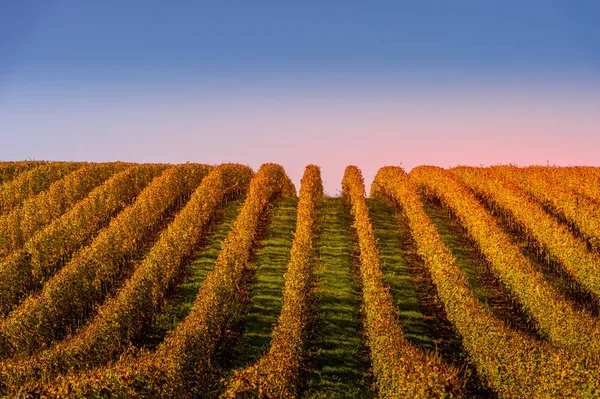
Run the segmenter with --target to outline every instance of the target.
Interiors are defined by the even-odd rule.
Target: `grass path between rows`
[[[472,289],[479,300],[487,305],[496,316],[515,328],[535,337],[539,337],[532,322],[516,301],[511,300],[511,295],[498,279],[489,269],[482,256],[469,239],[466,232],[461,228],[458,221],[449,215],[447,210],[441,206],[432,202],[426,202],[424,209],[438,230],[442,240],[449,248],[463,271],[467,276]]]
[[[566,270],[563,265],[554,258],[546,255],[545,251],[541,248],[539,243],[525,232],[510,223],[507,214],[495,211],[491,206],[480,198],[480,200],[488,212],[493,215],[502,231],[509,237],[512,244],[520,248],[521,252],[538,271],[542,273],[547,281],[559,292],[576,308],[582,308],[597,317],[600,315],[600,299],[581,286]]]
[[[317,244],[319,256],[319,265],[317,269],[317,308],[315,324],[315,359],[307,386],[306,397],[311,398],[369,398],[373,396],[370,387],[370,382],[368,358],[360,332],[359,305],[360,291],[351,271],[357,267],[353,254],[351,227],[351,217],[342,198],[324,198],[319,219],[319,238]]]
[[[400,227],[396,215],[395,209],[386,201],[377,199],[367,199],[367,205],[369,209],[369,214],[380,254],[380,262],[386,283],[389,287],[396,307],[400,322],[403,326],[405,337],[416,346],[422,349],[434,349],[432,337],[424,315],[420,309],[419,301],[404,252],[398,231]]]
[[[167,332],[175,328],[179,322],[185,319],[191,309],[197,294],[207,275],[214,268],[217,257],[221,250],[223,242],[230,232],[243,203],[242,199],[229,202],[219,213],[212,225],[211,230],[204,242],[200,244],[200,249],[193,260],[187,267],[184,274],[182,283],[175,291],[172,299],[165,307],[161,313],[157,315],[151,330],[144,338],[144,344],[151,347],[158,345],[164,338]]]
[[[255,362],[269,350],[271,339],[271,333],[281,311],[284,285],[284,277],[290,257],[291,248],[296,225],[298,198],[294,197],[280,198],[275,205],[264,239],[256,254],[255,262],[250,266],[254,271],[254,275],[250,283],[250,293],[251,301],[248,313],[243,316],[241,320],[242,330],[234,350],[233,369],[241,369]]]

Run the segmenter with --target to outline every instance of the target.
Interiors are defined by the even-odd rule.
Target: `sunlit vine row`
[[[526,169],[534,169],[539,172],[543,172],[547,176],[555,183],[563,185],[575,193],[586,197],[600,204],[600,168],[587,166],[561,167],[547,168],[535,166]]]
[[[131,277],[117,294],[100,307],[97,316],[76,335],[57,344],[50,348],[23,361],[5,361],[0,367],[0,380],[14,392],[39,388],[61,372],[68,372],[100,365],[113,359],[127,348],[131,343],[131,339],[136,336],[160,309],[166,293],[181,273],[181,268],[199,241],[207,232],[207,228],[217,208],[227,199],[240,197],[245,193],[253,173],[247,166],[226,164],[215,168],[203,180],[186,205],[164,231]]]
[[[295,188],[280,165],[264,164],[252,179],[246,199],[230,233],[224,243],[213,270],[208,274],[187,317],[170,332],[157,350],[133,359],[120,362],[112,367],[102,368],[95,372],[62,377],[45,392],[47,396],[56,397],[101,398],[110,395],[126,397],[154,397],[173,398],[203,397],[219,383],[221,372],[216,352],[230,332],[229,328],[238,322],[242,305],[240,296],[245,289],[243,279],[258,226],[259,217],[274,198],[280,195],[295,195]]]
[[[0,163],[0,184],[2,184],[13,179],[20,174],[41,165],[46,162],[40,161],[4,161]]]
[[[136,201],[110,222],[109,226],[102,230],[92,243],[79,252],[55,275],[46,283],[38,294],[31,295],[0,323],[0,356],[5,357],[18,353],[30,353],[46,346],[52,342],[63,337],[70,330],[75,329],[86,320],[94,305],[99,303],[120,284],[124,276],[131,272],[134,265],[131,258],[143,245],[143,239],[153,226],[158,224],[165,211],[178,200],[192,192],[210,169],[203,165],[186,164],[171,167],[147,186],[138,197]]]
[[[567,189],[562,185],[553,183],[546,178],[546,172],[538,168],[518,168],[510,166],[491,167],[492,172],[498,174],[511,181],[528,193],[541,203],[548,207],[566,221],[571,228],[585,237],[593,247],[600,251],[600,204],[591,200],[584,196],[573,195],[572,191]]]
[[[112,216],[133,199],[164,167],[159,165],[136,165],[116,174],[94,190],[85,198],[80,201],[69,211],[39,231],[25,244],[23,249],[14,252],[0,262],[0,313],[4,315],[14,308],[26,294],[37,288],[68,260],[71,254],[78,249],[99,229],[108,223]]]
[[[379,397],[384,398],[418,398],[448,397],[460,391],[459,371],[442,363],[440,359],[433,354],[423,352],[409,343],[404,336],[389,288],[385,285],[383,273],[380,266],[379,255],[365,199],[365,189],[360,171],[355,166],[348,166],[345,172],[342,184],[344,194],[351,206],[351,213],[354,219],[353,226],[357,233],[360,252],[360,268],[365,316],[364,325]]]
[[[597,377],[599,369],[597,363],[590,359],[577,357],[567,349],[557,348],[536,340],[523,333],[512,330],[504,323],[493,316],[489,309],[476,298],[465,275],[459,267],[450,251],[442,242],[438,231],[424,211],[416,186],[399,167],[386,167],[379,170],[371,189],[371,196],[390,199],[399,205],[405,214],[419,255],[423,260],[430,273],[438,295],[442,301],[446,315],[462,338],[462,343],[479,373],[498,393],[500,398],[526,398],[597,397],[600,393],[600,381]],[[429,173],[431,169],[423,169],[420,173]]]
[[[301,367],[306,359],[308,346],[307,338],[307,330],[311,314],[311,291],[312,271],[315,261],[315,232],[318,208],[323,195],[323,189],[319,167],[310,164],[305,170],[301,183],[299,201],[297,210],[298,216],[288,267],[285,278],[282,309],[277,323],[273,330],[270,349],[259,361],[243,370],[237,371],[228,383],[224,397],[234,398],[244,393],[248,394],[252,397],[269,398],[297,398]]]
[[[452,169],[453,173],[459,177],[463,183],[481,195],[499,211],[515,222],[530,236],[551,256],[563,265],[568,273],[585,288],[600,297],[600,256],[587,250],[586,244],[571,233],[568,228],[546,213],[543,208],[513,184],[491,173],[486,169],[461,167]]]
[[[553,343],[569,348],[575,348],[585,353],[598,355],[600,346],[600,325],[595,317],[577,308],[563,297],[526,258],[521,251],[500,228],[493,216],[488,213],[475,197],[451,172],[435,167],[422,166],[411,170],[410,177],[424,189],[426,193],[439,199],[454,213],[473,241],[486,259],[492,270],[520,303],[524,309],[535,321],[536,325]]]
[[[9,212],[28,198],[37,194],[47,189],[53,182],[58,180],[77,169],[83,166],[83,163],[75,162],[52,162],[43,164],[18,175],[16,178],[0,185],[0,215]]]
[[[23,247],[29,256],[33,277],[39,281],[49,278],[56,270],[57,263],[64,259],[69,259],[70,255],[86,243],[88,239],[96,233],[99,228],[105,227],[116,214],[131,203],[156,177],[166,169],[166,165],[154,164],[142,164],[136,165],[116,174],[103,184],[92,191],[87,197],[80,201],[70,210],[65,214],[34,235]]]
[[[11,252],[20,249],[26,241],[32,237],[34,233],[64,213],[77,202],[83,198],[95,187],[101,184],[116,172],[125,168],[127,164],[119,163],[107,163],[105,164],[90,164],[78,169],[59,180],[51,184],[47,190],[27,199],[19,206],[0,217],[0,257],[5,256]]]

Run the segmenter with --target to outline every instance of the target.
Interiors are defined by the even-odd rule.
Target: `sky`
[[[167,1],[0,0],[0,161],[25,159],[157,162],[239,162],[257,168],[264,162],[281,163],[298,188],[304,167],[311,162],[321,166],[327,194],[338,195],[345,166],[353,164],[361,168],[368,187],[379,166],[399,165],[408,170],[423,163],[441,166],[502,164],[600,165],[600,1],[453,1],[449,0],[379,1]]]

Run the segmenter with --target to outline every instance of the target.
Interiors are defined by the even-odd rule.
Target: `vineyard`
[[[0,397],[28,398],[599,398],[600,390],[600,167],[418,167],[407,173],[399,167],[381,167],[367,193],[360,169],[348,165],[343,176],[341,197],[324,196],[320,167],[308,164],[297,188],[280,165],[264,164],[257,171],[242,165],[100,163],[24,161],[0,163]]]

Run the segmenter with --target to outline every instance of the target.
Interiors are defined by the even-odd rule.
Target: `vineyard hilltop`
[[[399,167],[381,167],[366,194],[362,173],[355,165],[345,168],[341,197],[324,196],[319,166],[307,165],[299,187],[295,187],[280,164],[265,164],[255,171],[241,164],[156,164],[23,161],[0,163],[0,397],[30,398],[596,398],[600,396],[600,168],[590,167],[418,167],[407,173]]]

